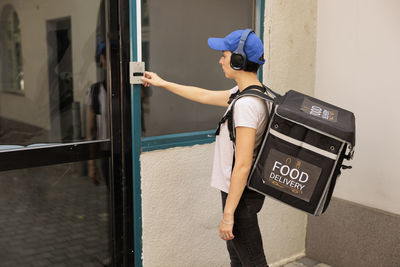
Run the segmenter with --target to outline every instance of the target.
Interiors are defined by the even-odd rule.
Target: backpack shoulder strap
[[[241,98],[242,97],[249,96],[253,96],[261,99],[265,101],[274,103],[275,99],[266,94],[270,89],[269,88],[265,86],[251,85],[243,90],[242,92],[238,92],[234,94],[232,94],[228,103],[232,103],[230,108],[226,113],[222,119],[220,121],[217,129],[215,135],[219,135],[221,125],[226,121],[228,121],[228,127],[230,138],[230,139],[234,144],[235,142],[235,130],[233,116],[234,110],[234,106],[237,100]],[[279,95],[275,93],[273,97],[279,96]]]
[[[235,143],[236,139],[235,127],[234,118],[234,106],[236,101],[243,97],[247,96],[251,96],[256,97],[265,101],[274,104],[276,100],[267,94],[266,95],[267,90],[265,86],[264,87],[256,86],[250,86],[243,90],[240,94],[240,95],[236,98],[232,104],[230,111],[231,113],[230,120],[228,120],[228,128],[230,132],[231,141]]]
[[[268,87],[264,85],[262,86],[265,88],[266,92],[267,92],[272,95],[273,95],[273,98],[281,97],[281,95],[277,93]]]

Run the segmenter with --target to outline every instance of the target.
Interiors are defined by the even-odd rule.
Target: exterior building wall
[[[180,148],[141,153],[141,163],[143,230],[143,263],[145,267],[156,266],[228,266],[229,259],[224,242],[219,239],[218,234],[219,223],[222,213],[220,195],[218,191],[210,187],[210,179],[214,144]],[[267,63],[264,67],[264,82],[279,93],[293,89],[312,95],[314,91],[315,67],[315,46],[317,1],[289,1],[266,0],[264,39],[265,55]],[[303,213],[267,197],[259,217],[267,260],[271,266],[279,266],[304,255],[305,247],[307,216]]]
[[[265,18],[264,25],[264,43],[266,63],[264,69],[264,82],[278,92],[283,93],[291,89],[299,91],[309,95],[314,95],[315,69],[316,35],[317,23],[317,0],[302,0],[298,1],[282,0],[266,0]]]
[[[400,132],[397,107],[400,96],[400,54],[399,50],[400,42],[400,2],[395,0],[341,1],[318,1],[317,62],[315,96],[354,112],[356,119],[356,143],[354,159],[351,163],[353,169],[345,170],[337,182],[332,202],[325,215],[317,218],[310,217],[307,229],[306,251],[308,255],[333,266],[353,267],[384,266],[398,266],[400,259],[400,205],[398,163],[400,156],[400,146],[398,139]]]
[[[46,30],[46,21],[60,18],[71,17],[71,28],[74,100],[83,103],[87,88],[96,80],[96,66],[94,58],[95,52],[95,38],[100,0],[70,1],[50,1],[46,0],[26,1],[9,1],[5,0],[0,2],[0,12],[6,4],[12,5],[16,11],[20,20],[24,78],[24,82],[25,86],[24,95],[19,95],[0,92],[0,113],[2,117],[15,120],[45,129],[50,129],[49,89],[48,74],[48,54]]]
[[[354,0],[350,1],[320,1],[318,10],[317,69],[315,95],[320,98],[354,112],[356,117],[356,149],[354,159],[351,163],[353,169],[344,171],[337,184],[335,192],[336,197],[400,215],[400,196],[398,192],[400,185],[398,169],[398,161],[400,157],[400,144],[398,140],[400,133],[400,127],[398,120],[397,102],[400,97],[400,53],[398,48],[400,44],[400,1],[391,0],[376,0],[364,2]]]

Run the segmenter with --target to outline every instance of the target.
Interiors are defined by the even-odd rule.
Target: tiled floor
[[[333,267],[333,266],[325,264],[313,259],[306,257],[303,258],[290,263],[286,264],[280,267]]]
[[[103,266],[102,262],[108,257],[108,228],[107,189],[105,185],[95,186],[87,176],[79,175],[78,162],[60,165],[4,172],[0,172],[0,258],[2,267],[27,266]]]

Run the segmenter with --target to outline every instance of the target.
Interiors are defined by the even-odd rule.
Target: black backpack
[[[231,95],[232,106],[221,120],[216,133],[218,135],[221,124],[228,120],[228,128],[231,140],[235,144],[235,136],[233,116],[235,102],[242,97],[253,96],[264,100],[272,107],[261,145],[254,162],[247,183],[248,188],[268,196],[313,215],[320,215],[327,209],[335,186],[336,180],[342,169],[351,168],[342,164],[344,159],[350,160],[353,156],[355,141],[355,118],[353,113],[317,99],[292,90],[281,96],[265,86],[250,86],[241,92]]]

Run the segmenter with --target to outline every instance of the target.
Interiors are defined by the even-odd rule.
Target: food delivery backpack
[[[247,186],[253,190],[276,199],[291,206],[316,216],[325,212],[331,199],[337,177],[341,174],[341,169],[352,168],[342,164],[344,159],[350,160],[353,156],[355,141],[355,117],[353,113],[317,99],[292,90],[281,96],[265,86],[250,86],[243,91],[231,96],[231,107],[222,119],[220,124],[227,121],[231,140],[235,143],[235,130],[233,115],[235,102],[242,97],[251,96],[257,97],[266,101],[269,108],[269,117],[261,145],[253,164],[248,180]]]

